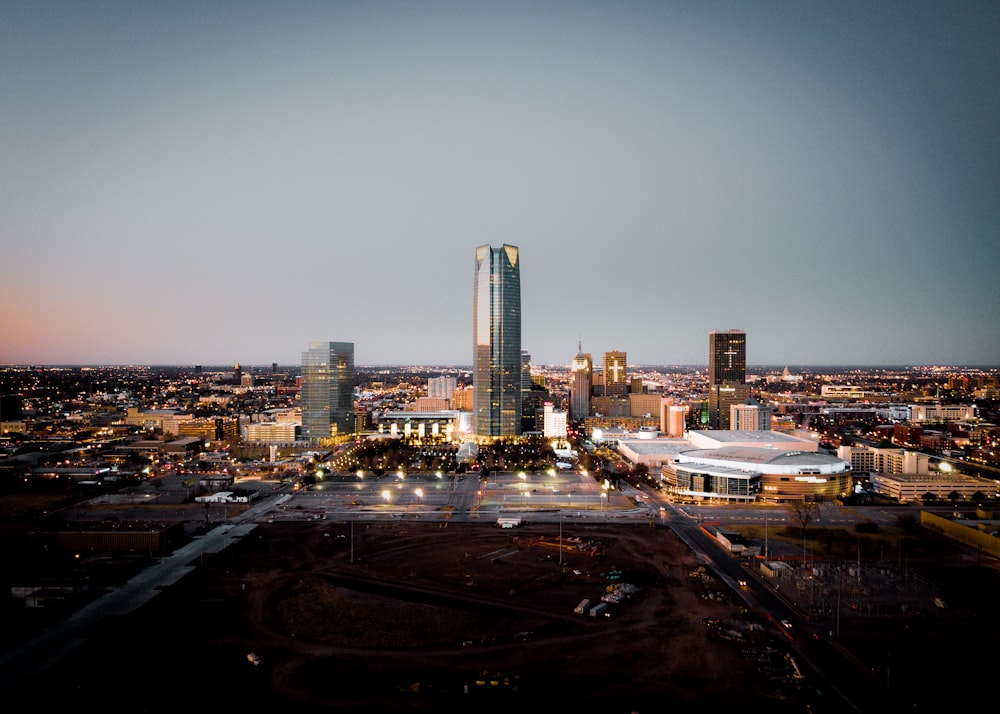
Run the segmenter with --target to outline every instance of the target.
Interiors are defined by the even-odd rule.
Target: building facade
[[[740,405],[730,405],[730,430],[747,431],[757,430],[766,431],[771,429],[771,408],[754,399],[750,398]]]
[[[551,402],[545,402],[543,409],[543,436],[546,438],[565,439],[567,434],[567,416],[566,411],[556,410]]]
[[[604,379],[604,392],[606,396],[624,395],[628,393],[628,383],[626,363],[627,362],[626,353],[621,351],[610,351],[604,353],[603,375]]]
[[[570,417],[575,422],[580,422],[586,419],[590,412],[590,401],[592,392],[593,372],[592,355],[582,352],[582,344],[578,344],[578,352],[574,358],[571,365],[570,408]]]
[[[521,345],[521,313],[519,248],[504,244],[499,248],[483,245],[476,248],[473,309],[474,352],[473,357],[473,414],[474,432],[477,437],[488,438],[517,435],[521,433],[522,374]]]
[[[709,422],[712,429],[730,429],[730,407],[744,402],[751,395],[746,380],[746,334],[743,330],[711,331],[709,338]]]
[[[302,379],[300,396],[302,412],[302,437],[311,444],[318,444],[329,439],[352,434],[354,430],[353,390],[354,386],[354,344],[349,342],[310,342],[307,350],[302,353]]]
[[[427,384],[427,397],[434,399],[444,399],[450,401],[452,394],[457,388],[457,378],[451,376],[429,377]]]

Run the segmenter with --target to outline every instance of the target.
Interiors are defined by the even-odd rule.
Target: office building
[[[603,376],[604,380],[604,394],[608,396],[623,395],[628,393],[628,384],[626,370],[626,353],[619,351],[604,352]]]
[[[750,396],[749,387],[746,383],[746,334],[743,330],[711,331],[709,338],[709,421],[712,428],[727,430],[730,426],[730,407],[744,403]]]
[[[590,354],[582,352],[582,343],[578,343],[578,352],[574,358],[571,365],[570,404],[570,416],[573,422],[580,422],[586,419],[590,412],[590,403],[593,380],[593,369],[592,358]]]
[[[771,429],[771,408],[750,397],[742,404],[730,406],[730,422],[729,429],[737,431],[767,431]]]
[[[310,342],[308,350],[302,353],[302,376],[300,396],[302,411],[302,438],[312,444],[320,444],[329,439],[352,434],[354,430],[353,390],[354,386],[354,344],[349,342]]]
[[[537,411],[541,406],[546,394],[543,377],[541,386],[538,385],[531,371],[531,354],[522,349],[521,356],[521,433],[532,430]]]
[[[452,394],[457,388],[457,378],[452,376],[429,377],[427,384],[427,397],[433,399],[438,399],[451,400]]]
[[[565,439],[567,434],[567,415],[565,411],[555,409],[552,402],[545,402],[543,406],[543,437],[548,438]]]
[[[521,347],[521,312],[519,248],[505,244],[497,249],[485,244],[476,248],[473,312],[474,351],[473,360],[473,414],[474,432],[477,436],[487,438],[517,435],[521,433],[522,372]]]

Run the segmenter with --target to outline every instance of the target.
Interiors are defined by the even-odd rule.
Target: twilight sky
[[[509,243],[521,248],[522,344],[537,364],[567,364],[576,352],[627,351],[629,364],[705,364],[710,330],[744,329],[749,364],[1000,365],[1000,2],[762,0],[753,2],[553,1],[192,2],[0,1],[0,364],[296,364],[311,340],[354,341],[357,364],[471,364],[474,248]]]

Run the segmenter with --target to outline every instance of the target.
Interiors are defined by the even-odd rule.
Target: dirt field
[[[701,575],[688,551],[669,530],[642,526],[607,530],[598,525],[565,527],[560,550],[558,529],[537,525],[510,530],[479,524],[358,523],[326,523],[262,525],[242,542],[211,558],[135,614],[109,624],[44,678],[59,687],[29,687],[42,708],[102,706],[112,701],[135,712],[164,712],[193,706],[255,711],[293,708],[297,711],[533,711],[552,703],[577,712],[718,711],[760,703],[773,712],[806,710],[809,687],[800,687],[771,628],[754,627],[715,580]],[[616,587],[636,594],[612,608],[613,617],[591,617],[573,610],[584,597],[595,603]]]

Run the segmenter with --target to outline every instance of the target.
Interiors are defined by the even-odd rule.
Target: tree
[[[789,513],[790,519],[798,523],[801,531],[804,534],[808,526],[814,521],[819,519],[821,514],[819,503],[812,501],[803,501],[792,505],[789,509]]]
[[[789,510],[790,519],[798,522],[800,526],[800,531],[803,543],[803,559],[806,559],[806,547],[805,543],[806,539],[806,529],[810,523],[820,517],[820,508],[817,502],[804,500],[791,506]]]
[[[954,490],[948,494],[948,500],[953,502],[961,500],[961,494]]]

